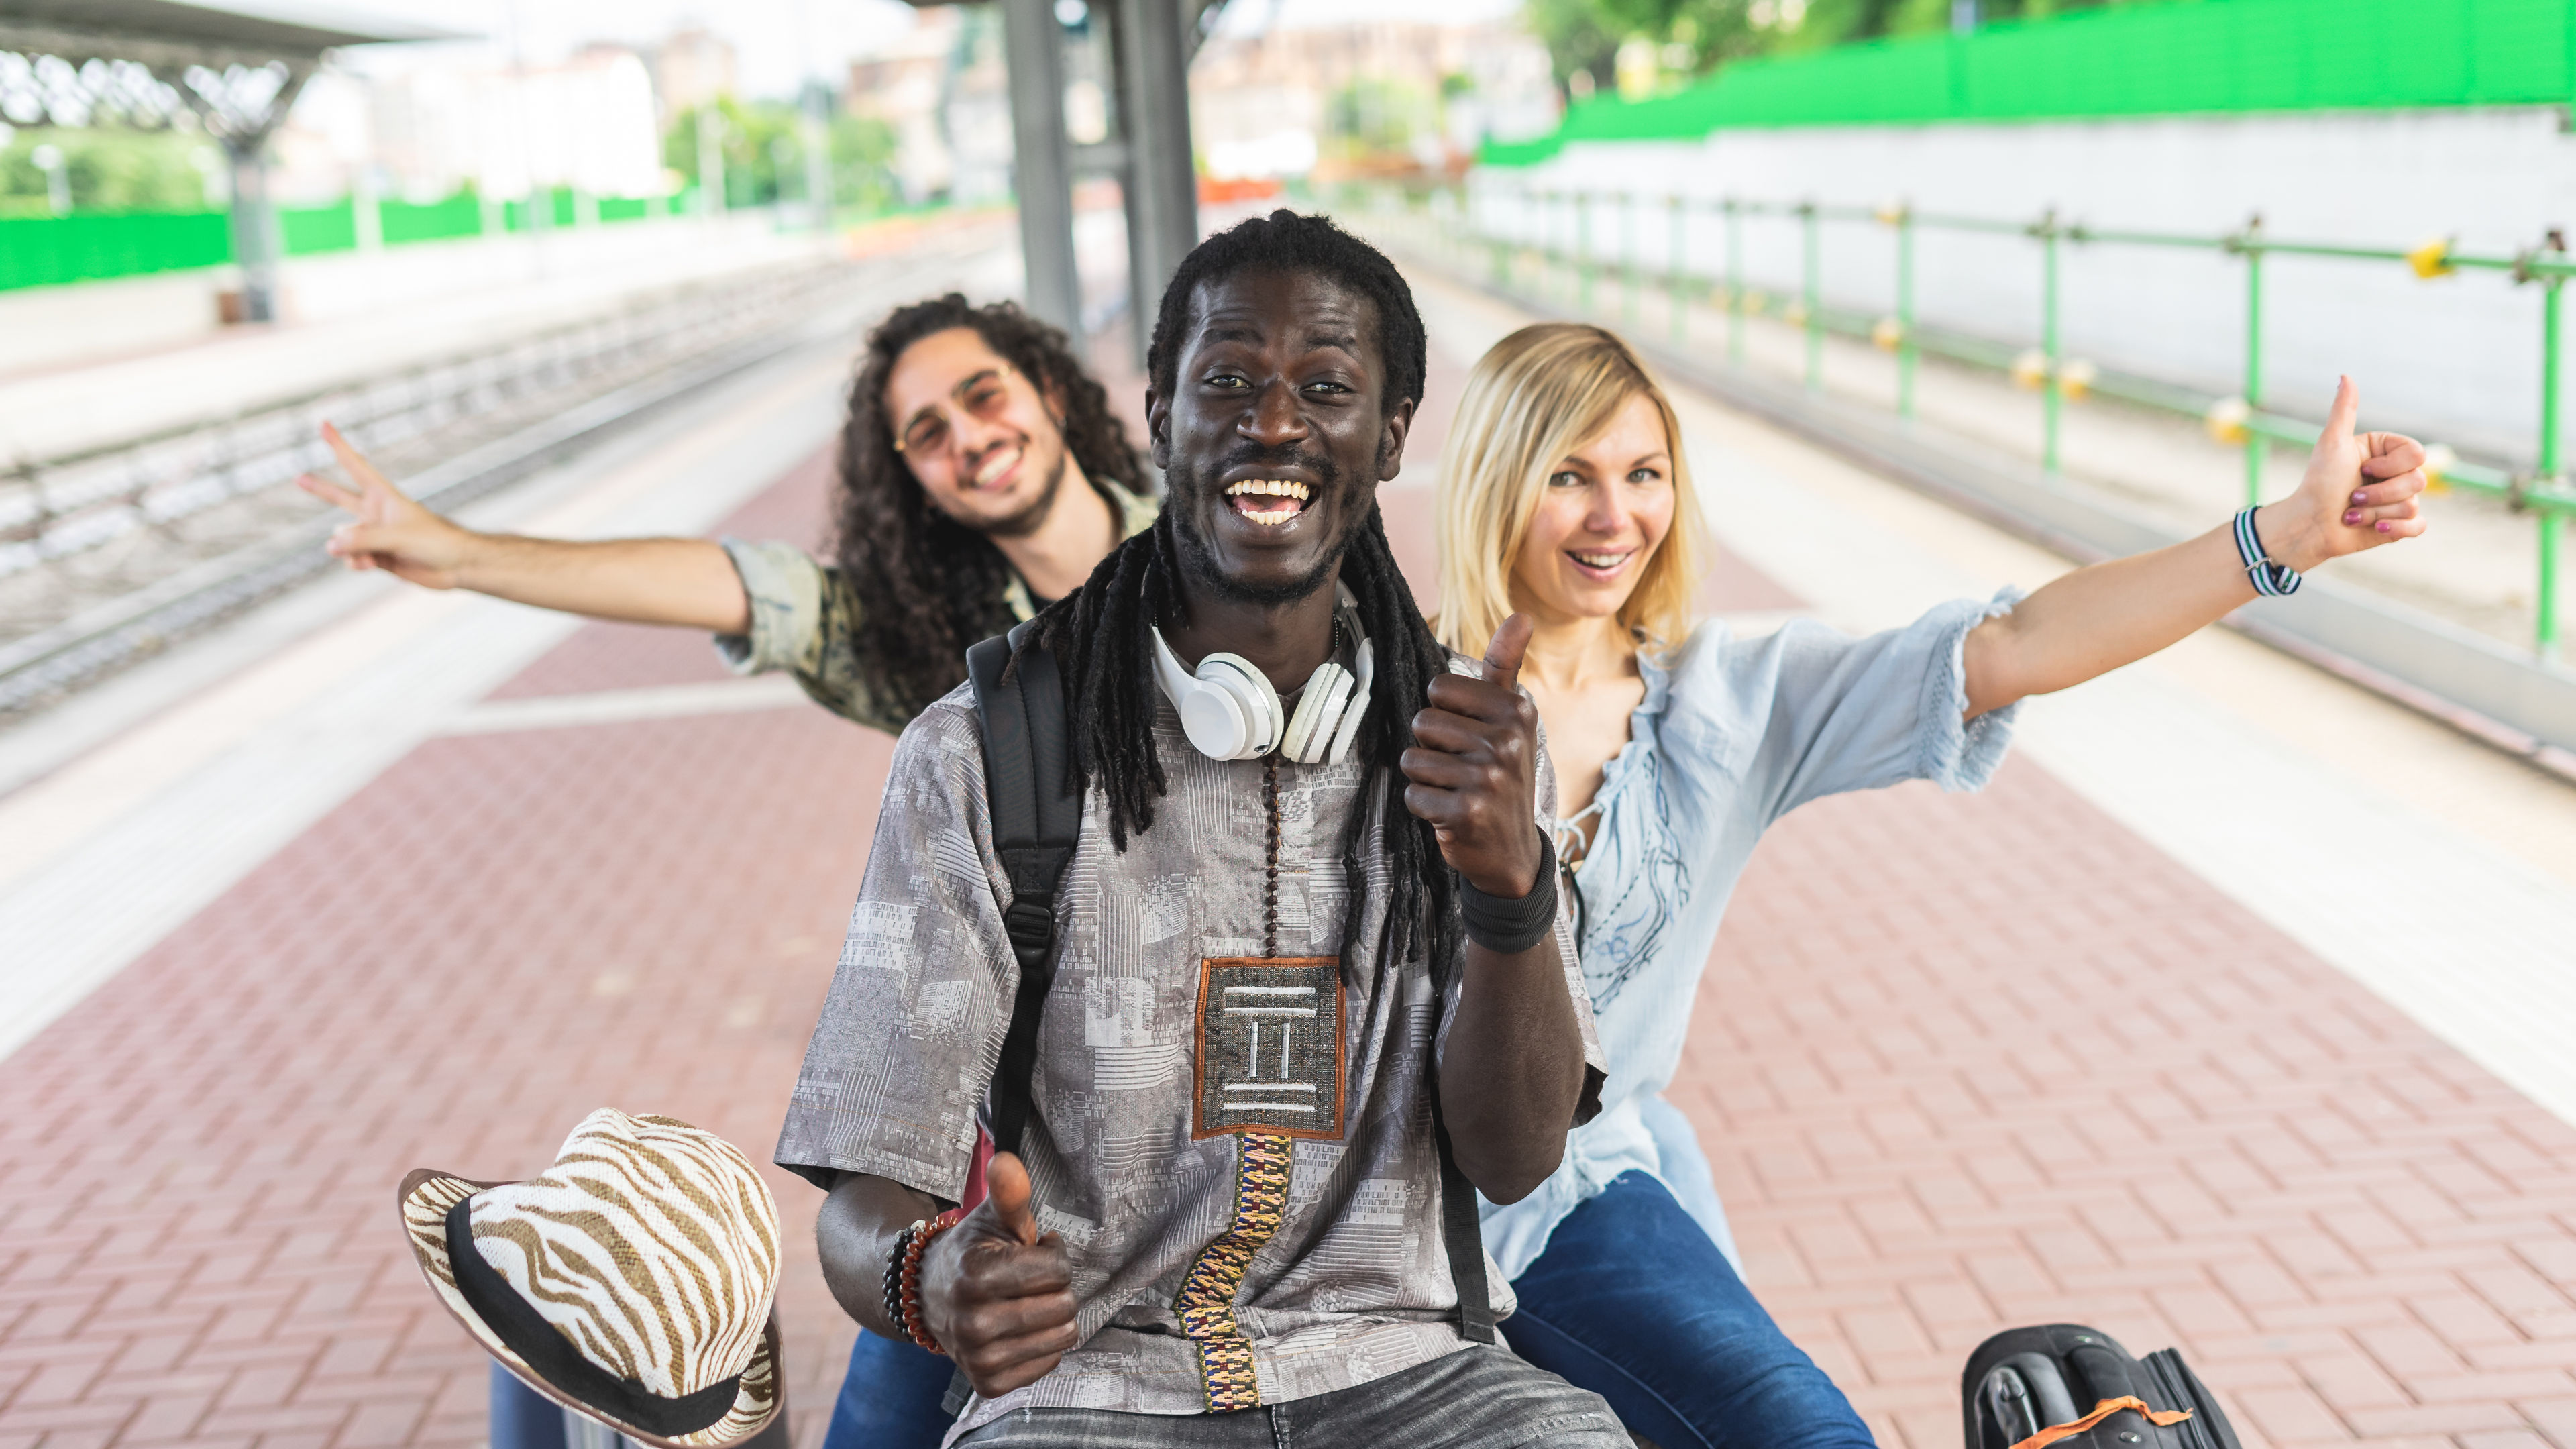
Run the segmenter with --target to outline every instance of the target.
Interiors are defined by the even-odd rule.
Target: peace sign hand
[[[460,585],[459,571],[475,536],[402,492],[349,443],[336,427],[325,422],[321,434],[356,487],[352,489],[307,472],[294,480],[301,489],[353,515],[335,531],[325,548],[353,570],[383,569],[409,582],[433,589],[450,589]]]

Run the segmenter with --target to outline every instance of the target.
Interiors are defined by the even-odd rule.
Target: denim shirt
[[[1487,1247],[1507,1277],[1518,1277],[1542,1253],[1555,1224],[1626,1171],[1653,1174],[1733,1257],[1706,1165],[1681,1114],[1660,1098],[1682,1056],[1697,988],[1732,891],[1764,829],[1790,809],[1825,795],[1929,778],[1949,790],[1977,790],[1991,778],[2007,747],[2017,704],[1965,723],[1963,638],[1982,619],[2008,612],[2021,593],[2007,588],[1989,602],[1956,599],[1904,627],[1857,639],[1814,621],[1796,620],[1771,636],[1739,641],[1712,620],[1663,657],[1639,656],[1647,693],[1632,717],[1630,742],[1608,765],[1596,799],[1601,817],[1574,882],[1581,898],[1580,958],[1609,1072],[1599,1117],[1572,1133],[1559,1169],[1531,1195],[1507,1207],[1480,1203]]]

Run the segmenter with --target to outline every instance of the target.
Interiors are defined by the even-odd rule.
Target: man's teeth
[[[1599,569],[1609,569],[1614,568],[1625,562],[1631,555],[1625,552],[1615,553],[1593,553],[1571,552],[1570,556],[1580,563],[1586,566]]]
[[[978,469],[974,477],[975,486],[988,486],[1018,461],[1020,454],[1018,448],[1007,449],[988,460]]]
[[[1227,497],[1254,494],[1292,498],[1302,503],[1310,498],[1310,486],[1296,481],[1256,479],[1241,481],[1229,486],[1226,491]]]

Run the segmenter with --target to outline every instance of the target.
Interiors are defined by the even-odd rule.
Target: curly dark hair
[[[871,682],[888,708],[913,716],[965,679],[964,651],[1015,622],[1000,600],[1010,573],[1005,557],[987,536],[934,508],[898,451],[882,398],[895,362],[910,345],[938,332],[967,327],[1062,408],[1065,446],[1096,489],[1111,480],[1135,492],[1150,491],[1144,467],[1100,385],[1080,365],[1065,335],[1006,301],[978,307],[952,293],[896,309],[871,334],[850,390],[839,452],[836,556],[856,598],[858,654],[882,672]]]
[[[1082,586],[1041,615],[1032,636],[1056,654],[1065,681],[1075,778],[1102,785],[1114,846],[1150,827],[1166,782],[1151,736],[1156,709],[1151,630],[1175,604],[1182,565],[1175,510],[1167,508],[1155,527],[1114,549]],[[1425,370],[1426,336],[1408,287],[1383,254],[1324,219],[1283,210],[1247,221],[1204,242],[1184,259],[1162,300],[1149,353],[1149,371],[1159,396],[1170,395],[1200,286],[1245,270],[1269,269],[1312,274],[1370,299],[1376,311],[1385,414],[1420,396]],[[1337,574],[1353,594],[1376,657],[1370,707],[1354,746],[1363,760],[1387,771],[1413,742],[1410,722],[1448,662],[1393,557],[1379,511],[1373,502],[1346,545]],[[1445,978],[1463,943],[1453,874],[1442,862],[1433,828],[1406,809],[1401,781],[1387,779],[1381,791],[1382,820],[1392,879],[1391,944],[1398,957],[1426,947],[1434,972]],[[1356,891],[1366,810],[1354,812],[1345,861]]]

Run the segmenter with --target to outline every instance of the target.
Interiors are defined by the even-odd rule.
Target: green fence
[[[1504,182],[1487,192],[1489,204],[1515,203],[1536,239],[1477,229],[1463,193],[1447,193],[1444,205],[1424,207],[1455,257],[1484,271],[1497,289],[1532,293],[1584,315],[1596,310],[1596,281],[1618,288],[1622,321],[1634,326],[1642,292],[1662,292],[1674,342],[1686,343],[1692,306],[1712,304],[1725,316],[1727,361],[1743,364],[1745,319],[1768,315],[1803,332],[1805,386],[1823,390],[1827,335],[1864,337],[1897,356],[1897,412],[1913,415],[1915,364],[1924,354],[2005,373],[2042,396],[2041,462],[2058,471],[2063,407],[2094,393],[2201,419],[2213,437],[2245,449],[2245,502],[2258,505],[2266,455],[2275,444],[2306,449],[2318,425],[2265,410],[2263,283],[2276,258],[2401,267],[2422,279],[2468,270],[2537,290],[2536,345],[2543,366],[2535,467],[2516,471],[2464,461],[2437,446],[2427,470],[2436,489],[2455,488],[2499,499],[2535,522],[2535,655],[2550,660],[2560,656],[2562,534],[2576,517],[2576,481],[2569,477],[2564,443],[2562,297],[2576,266],[2559,232],[2513,254],[2470,254],[2438,241],[2408,251],[2272,236],[2257,223],[2221,236],[2097,228],[2067,222],[2054,213],[2013,219],[1919,212],[1908,204],[1866,208],[1799,201],[1537,189]],[[2242,386],[2234,396],[2212,399],[2154,379],[2108,373],[2064,353],[2060,331],[2060,259],[2068,247],[2183,249],[2234,257],[2243,265]],[[2039,336],[2017,342],[1945,332],[1917,324],[1914,239],[1923,230],[1981,234],[2020,251],[2042,298]],[[1895,234],[1892,314],[1836,305],[1827,296],[1821,236],[1827,226],[1887,227]],[[1744,223],[1750,219],[1797,227],[1802,272],[1795,295],[1775,298],[1745,283]],[[1695,214],[1722,222],[1723,254],[1713,275],[1692,267],[1685,241],[1687,219]],[[1550,289],[1551,271],[1569,285]],[[1524,262],[1540,271],[1534,287]]]
[[[205,266],[226,262],[232,254],[228,218],[222,213],[76,215],[63,218],[0,218],[0,291]]]
[[[223,212],[105,213],[52,217],[0,217],[0,291],[220,265],[233,259],[229,216]],[[486,210],[473,192],[462,192],[429,204],[387,199],[379,203],[380,236],[387,246],[474,237],[485,233]],[[350,251],[358,245],[358,215],[352,198],[325,206],[279,208],[278,218],[284,254],[302,256]],[[668,198],[598,197],[595,217],[604,224],[688,214],[695,189]],[[559,188],[550,199],[554,227],[576,226],[584,206],[574,192]],[[501,208],[505,230],[526,231],[528,207],[515,200]]]
[[[420,203],[391,200],[380,203],[381,238],[389,245],[480,235],[483,224],[482,208],[479,198],[471,192],[461,192],[436,202]]]
[[[334,205],[310,208],[279,208],[278,216],[284,255],[294,256],[350,250],[357,246],[356,211],[352,201],[345,200]]]
[[[2547,104],[2564,105],[2576,96],[2576,7],[2564,0],[2169,0],[1989,26],[1968,34],[1935,34],[1859,43],[1805,56],[1745,60],[1675,94],[1632,102],[1605,97],[1573,107],[1557,134],[1535,141],[1486,147],[1488,165],[1527,165],[1546,160],[1571,140],[1697,139],[1720,129],[2018,121],[2158,115]]]

